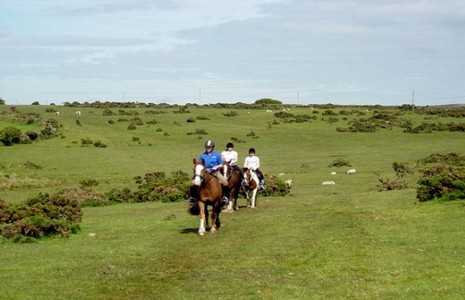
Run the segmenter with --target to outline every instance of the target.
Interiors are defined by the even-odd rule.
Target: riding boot
[[[229,202],[227,195],[228,195],[228,188],[225,186],[223,186],[222,191],[222,197],[221,202],[223,206],[227,206]]]

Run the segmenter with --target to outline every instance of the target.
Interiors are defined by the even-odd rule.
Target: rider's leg
[[[264,176],[262,172],[260,171],[262,170],[256,169],[255,171],[259,179],[259,184],[261,189],[266,189],[266,186],[264,180]]]
[[[218,172],[215,174],[220,182],[222,189],[222,200],[221,198],[222,205],[227,205],[229,202],[228,198],[229,190],[228,186],[229,184],[225,177],[224,176]]]

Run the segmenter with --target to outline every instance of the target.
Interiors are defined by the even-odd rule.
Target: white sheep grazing
[[[331,171],[331,175],[336,175],[336,172],[334,170],[332,173]]]
[[[356,174],[356,169],[349,169],[346,173],[347,175],[351,175]]]
[[[292,179],[287,179],[289,180],[285,180],[285,182],[284,182],[287,189],[291,189],[292,183]]]
[[[322,185],[335,185],[335,182],[333,181],[326,181],[322,182]]]
[[[60,113],[58,112],[60,111],[56,111],[55,114],[57,116],[59,116]]]
[[[81,112],[80,111],[76,111],[76,116],[81,116]]]

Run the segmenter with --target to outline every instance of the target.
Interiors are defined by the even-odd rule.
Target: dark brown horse
[[[229,162],[225,162],[223,165],[223,175],[228,181],[228,188],[229,192],[228,196],[229,202],[228,206],[223,210],[226,212],[232,212],[238,209],[238,205],[237,201],[241,186],[241,176],[236,169],[229,164]]]
[[[259,181],[258,177],[256,173],[249,169],[244,169],[244,177],[245,193],[248,205],[247,206],[251,208],[255,208],[257,205],[256,201],[257,197],[257,193],[259,188]]]
[[[197,215],[197,211],[200,218],[200,224],[198,232],[199,235],[203,236],[208,226],[208,206],[212,206],[211,216],[212,224],[210,230],[213,234],[221,225],[219,217],[221,210],[222,187],[218,179],[212,175],[206,170],[204,161],[199,162],[195,159],[193,160],[194,168],[194,177],[193,182],[195,193],[196,193],[197,203],[189,210],[191,214]]]

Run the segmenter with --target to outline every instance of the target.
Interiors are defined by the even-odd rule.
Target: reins
[[[205,168],[204,168],[201,173],[202,174],[193,174],[195,175],[191,178],[194,179],[197,177],[199,177],[201,179],[201,183],[202,185],[206,185],[213,177],[218,178],[210,173],[209,172],[210,176],[211,177],[206,180],[205,179],[205,173],[208,172]]]

